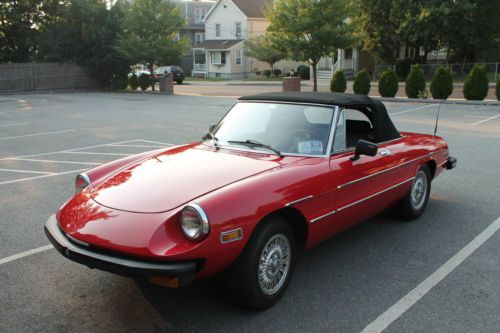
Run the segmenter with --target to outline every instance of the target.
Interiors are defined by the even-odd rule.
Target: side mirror
[[[216,128],[216,124],[212,124],[210,125],[209,126],[209,133],[212,133],[215,128]]]
[[[378,149],[378,145],[374,143],[368,141],[362,140],[358,140],[355,150],[355,155],[350,159],[353,161],[357,161],[360,157],[360,155],[375,156],[376,156]]]

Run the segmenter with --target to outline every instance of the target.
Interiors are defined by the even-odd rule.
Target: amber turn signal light
[[[221,241],[221,243],[227,243],[235,241],[240,240],[243,238],[243,232],[241,228],[239,228],[233,230],[221,233],[220,237]]]

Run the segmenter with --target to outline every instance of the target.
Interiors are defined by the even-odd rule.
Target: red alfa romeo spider
[[[382,103],[365,96],[328,93],[274,93],[242,97],[216,126],[212,126],[203,141],[139,154],[99,166],[76,176],[76,194],[47,221],[45,231],[55,248],[65,257],[87,266],[127,276],[142,276],[164,286],[177,287],[225,271],[232,294],[242,304],[260,309],[270,307],[282,296],[292,276],[297,247],[309,248],[350,227],[391,207],[403,220],[417,219],[424,211],[428,202],[432,180],[444,170],[454,168],[457,160],[449,156],[447,143],[438,136],[401,132],[397,131]]]

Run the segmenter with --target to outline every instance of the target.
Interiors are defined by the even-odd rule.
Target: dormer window
[[[203,8],[196,8],[194,9],[195,17],[195,23],[203,23],[203,21],[205,17],[207,10]]]
[[[215,26],[215,36],[216,38],[220,38],[221,36],[221,25],[220,23],[216,23]]]

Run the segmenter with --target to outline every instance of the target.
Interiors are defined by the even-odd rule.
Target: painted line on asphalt
[[[500,229],[500,216],[463,248],[416,287],[388,309],[372,322],[363,329],[361,333],[371,333],[382,332],[391,324],[405,313],[409,309],[414,305],[430,291],[434,287],[444,279],[456,268],[462,263]]]
[[[12,180],[8,181],[0,182],[0,186],[15,183],[45,178],[63,175],[84,171],[89,169],[87,168],[83,169],[73,170],[65,172],[64,172],[38,176]]]
[[[97,152],[76,151],[64,151],[66,152],[61,152],[61,154],[72,154],[91,155],[101,155],[118,156],[130,156],[134,154],[127,154],[115,153]]]
[[[160,146],[158,145],[154,146],[150,145],[132,145],[121,144],[117,145],[112,145],[109,147],[122,147],[139,148],[164,148],[164,146]]]
[[[432,107],[438,106],[440,104],[431,104],[429,105],[428,105],[420,107],[409,109],[393,113],[389,113],[390,116],[402,114],[412,112],[421,109]]]
[[[74,132],[76,130],[72,129],[66,129],[68,130],[56,131],[40,133],[29,134],[16,136],[4,137],[0,137],[0,140],[4,140],[20,138],[30,137],[47,135],[58,134],[70,132]]]
[[[23,123],[15,123],[5,124],[1,124],[0,127],[16,126],[19,126],[29,124],[25,122]]]
[[[480,121],[475,122],[470,124],[470,126],[474,126],[490,121],[500,117],[500,114],[497,114],[497,115],[490,117],[486,119],[484,119]]]
[[[34,249],[23,252],[4,258],[0,259],[0,265],[6,264],[6,263],[14,261],[31,255],[46,251],[53,248],[54,247],[51,244],[43,246]]]
[[[153,144],[157,144],[165,146],[175,146],[175,144],[161,142],[149,140],[140,139],[142,140],[138,140],[140,141]],[[162,148],[164,147],[160,147],[158,148]]]
[[[16,158],[18,159],[13,159],[13,161],[26,161],[31,162],[50,163],[70,164],[87,165],[100,165],[103,163],[90,162],[86,162],[68,161],[52,160],[38,159],[20,158]]]
[[[48,175],[52,175],[56,173],[50,172],[38,171],[30,170],[12,169],[10,169],[0,168],[0,173],[1,171],[6,172],[24,173],[42,174]]]

